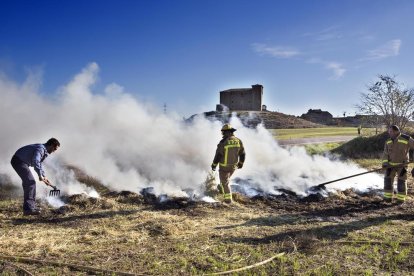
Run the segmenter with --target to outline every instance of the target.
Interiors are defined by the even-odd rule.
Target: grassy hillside
[[[322,127],[322,125],[311,122],[292,115],[288,115],[283,113],[277,112],[254,112],[263,122],[266,128],[271,129],[284,129],[288,128],[292,129],[293,128],[309,128]]]
[[[323,125],[317,124],[300,118],[292,115],[288,115],[283,113],[277,112],[264,111],[262,112],[254,111],[246,112],[248,111],[230,112],[218,112],[213,111],[209,112],[202,113],[207,118],[227,122],[232,115],[235,114],[243,121],[246,126],[255,126],[262,122],[267,129],[301,128],[306,128],[323,127]],[[201,114],[197,114],[190,117],[187,121],[191,121],[194,117]]]
[[[384,132],[380,134],[369,137],[358,137],[348,142],[341,145],[337,148],[331,151],[334,153],[342,154],[341,155],[346,158],[380,158],[382,154],[384,148],[385,142],[388,138],[388,134]]]

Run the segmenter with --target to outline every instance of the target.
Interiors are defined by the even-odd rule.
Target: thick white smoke
[[[278,193],[276,189],[284,189],[293,191],[300,195],[306,195],[310,187],[321,183],[367,171],[359,167],[354,163],[337,160],[319,155],[312,156],[307,154],[304,147],[281,148],[275,141],[273,135],[260,125],[256,130],[243,128],[238,120],[233,120],[233,123],[239,130],[237,134],[243,141],[248,154],[248,161],[243,169],[238,172],[238,176],[243,179],[247,179],[249,184],[261,189],[268,193]],[[343,190],[349,188],[353,188],[357,190],[363,191],[369,188],[381,188],[383,179],[377,174],[367,174],[358,177],[345,180],[327,185],[326,188],[333,190],[336,189]]]
[[[45,141],[51,137],[59,138],[62,147],[46,161],[46,173],[65,192],[69,194],[83,192],[93,195],[93,191],[76,181],[72,173],[59,164],[69,164],[77,166],[91,176],[98,178],[106,185],[115,190],[128,190],[136,192],[145,187],[154,187],[157,193],[182,194],[183,189],[202,190],[217,144],[221,138],[220,132],[221,124],[198,117],[191,123],[186,123],[178,116],[167,114],[149,104],[143,103],[123,91],[122,87],[116,84],[109,84],[102,93],[93,91],[93,86],[96,81],[99,69],[97,63],[91,63],[54,95],[46,95],[39,90],[41,81],[40,76],[30,75],[23,84],[19,84],[5,77],[0,77],[0,127],[2,131],[2,143],[0,143],[0,172],[11,175],[16,185],[20,185],[20,180],[11,167],[9,161],[14,152],[23,145]],[[303,194],[309,186],[328,180],[363,171],[355,165],[330,160],[324,157],[311,157],[301,148],[284,149],[280,147],[266,129],[260,126],[256,129],[244,128],[239,120],[233,118],[232,122],[237,129],[236,135],[243,140],[247,154],[247,160],[243,169],[236,172],[235,177],[251,179],[250,183],[267,192],[274,192],[274,186],[289,189]],[[381,179],[374,175],[369,175],[332,186],[338,188],[345,188],[356,184],[364,188],[381,183]]]

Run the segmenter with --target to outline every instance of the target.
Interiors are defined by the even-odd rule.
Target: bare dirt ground
[[[375,192],[359,195],[350,190],[326,198],[314,197],[302,199],[292,195],[269,197],[246,198],[240,195],[235,195],[236,203],[232,204],[194,202],[183,199],[176,199],[159,204],[156,199],[128,192],[107,192],[99,199],[78,195],[65,198],[67,205],[57,210],[46,209],[41,217],[23,217],[20,209],[20,199],[5,199],[0,202],[0,272],[4,275],[14,275],[23,271],[36,275],[122,275],[122,272],[138,275],[201,275],[243,269],[232,275],[412,275],[414,270],[414,247],[413,243],[414,229],[414,203],[412,199],[402,205],[387,203]],[[273,257],[278,256],[267,263],[250,268],[245,268]],[[26,257],[34,260],[4,259],[8,256]]]

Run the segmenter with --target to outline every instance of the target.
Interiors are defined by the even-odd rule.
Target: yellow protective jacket
[[[405,134],[401,134],[394,139],[390,138],[386,140],[383,156],[383,163],[389,163],[390,166],[397,165],[408,162],[407,157],[408,152],[410,156],[410,161],[412,161],[413,152],[414,146],[414,139]]]
[[[238,138],[233,135],[224,137],[217,146],[216,153],[213,162],[214,167],[219,164],[221,169],[235,169],[238,163],[244,164],[245,158],[245,152],[242,141]]]

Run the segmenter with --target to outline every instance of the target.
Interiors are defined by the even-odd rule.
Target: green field
[[[303,145],[308,154],[313,155],[318,155],[316,154],[322,155],[338,147],[344,143],[340,142],[329,142],[327,143],[309,144]]]
[[[324,128],[312,128],[290,129],[270,129],[269,131],[279,140],[287,139],[308,138],[326,137],[333,136],[358,136],[357,127],[326,127]],[[375,134],[375,128],[363,128],[361,134],[365,136],[369,136]]]

